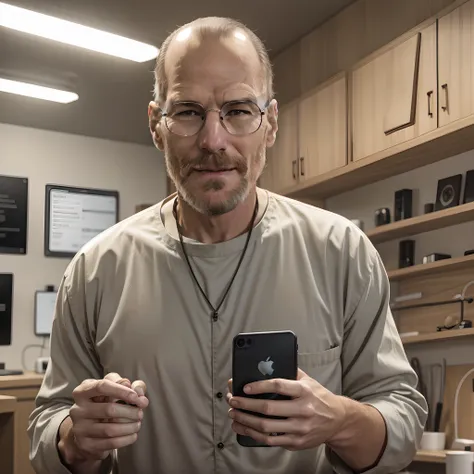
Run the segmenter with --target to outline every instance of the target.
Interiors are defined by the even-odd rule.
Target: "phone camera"
[[[241,338],[240,337],[237,341],[237,345],[240,349],[241,348],[245,345],[245,339]]]

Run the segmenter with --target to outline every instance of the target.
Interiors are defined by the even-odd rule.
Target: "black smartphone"
[[[233,396],[278,400],[285,400],[291,397],[274,394],[248,395],[243,390],[245,385],[252,382],[274,378],[280,378],[296,380],[298,364],[297,359],[298,353],[297,338],[293,331],[277,331],[242,333],[238,334],[233,340],[232,379]],[[237,435],[237,440],[240,445],[247,447],[268,446],[258,443],[250,437]],[[264,417],[264,414],[251,413],[251,414]]]

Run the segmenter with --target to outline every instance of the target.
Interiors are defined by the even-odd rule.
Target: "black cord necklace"
[[[258,197],[256,200],[255,206],[247,236],[246,242],[238,263],[236,268],[224,294],[220,302],[217,307],[213,306],[200,284],[196,276],[191,264],[183,242],[182,229],[179,223],[177,212],[178,198],[176,197],[173,206],[173,214],[176,221],[178,232],[182,250],[189,269],[192,276],[201,293],[212,311],[212,317],[213,321],[218,321],[219,311],[227,296],[239,270],[248,247],[252,233],[258,211]]]

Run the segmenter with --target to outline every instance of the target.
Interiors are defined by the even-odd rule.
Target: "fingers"
[[[309,377],[302,369],[298,368],[297,376],[297,380],[301,380],[303,378]]]
[[[93,459],[103,459],[112,450],[121,448],[132,444],[137,440],[144,412],[140,409],[115,403],[97,403],[89,401],[82,405],[73,405],[70,410],[70,415],[72,422],[72,431],[77,448],[88,458]]]
[[[83,402],[91,399],[94,397],[109,397],[113,399],[119,399],[134,404],[138,402],[138,395],[130,388],[105,378],[101,380],[86,380],[73,390],[73,396],[76,402]]]
[[[229,405],[236,410],[244,410],[255,413],[259,413],[268,416],[275,416],[288,418],[291,417],[299,417],[305,414],[302,404],[295,400],[279,400],[257,399],[238,397],[231,397],[229,401]]]
[[[137,404],[132,404],[135,406],[140,406],[143,410],[148,404],[148,399],[144,399],[144,394],[146,390],[146,385],[142,380],[136,381],[132,384],[128,378],[122,378],[118,373],[110,373],[104,378],[110,377],[110,379],[116,383],[129,387],[137,393],[137,395],[143,397]],[[119,418],[112,421],[122,423],[128,420]],[[120,400],[115,400],[111,400],[120,404],[127,404],[127,402]]]
[[[131,389],[135,391],[135,392],[138,396],[138,401],[136,404],[139,408],[144,409],[149,405],[149,401],[147,397],[145,396],[147,388],[146,384],[144,381],[140,380],[135,380],[131,385]]]
[[[95,422],[79,423],[76,425],[74,430],[76,437],[83,438],[108,439],[109,438],[118,438],[138,433],[141,427],[141,421],[134,421],[136,422],[122,423],[101,423]]]
[[[246,427],[262,433],[295,433],[298,429],[296,425],[297,421],[294,419],[274,419],[266,418],[234,410],[230,410],[229,415],[235,422]]]
[[[228,382],[228,393],[226,395],[226,400],[229,405],[232,398],[232,379],[229,379]]]
[[[129,379],[121,377],[118,373],[112,372],[111,372],[104,377],[104,379],[123,385],[129,388],[131,388],[131,383]]]
[[[147,388],[145,382],[141,380],[136,380],[131,384],[131,388],[136,392],[138,396],[144,396],[146,393]]]
[[[125,386],[130,388],[135,391],[135,392],[139,397],[143,397],[146,392],[146,383],[141,380],[137,380],[132,383],[126,378],[122,378],[119,374],[115,373],[108,373],[104,378]],[[140,405],[141,408],[145,408],[148,404],[148,399],[142,399]]]
[[[114,403],[102,403],[91,402],[80,405],[74,405],[70,410],[71,420],[76,421],[83,419],[94,420],[106,419],[121,423],[119,422],[127,423],[131,421],[140,421],[143,417],[143,411],[136,407]]]
[[[275,435],[279,432],[263,433],[258,431],[240,424],[235,421],[232,425],[232,429],[238,434],[244,436],[248,436],[252,438],[259,443],[269,446],[277,446],[292,450],[296,449],[299,446],[300,442],[298,437],[294,435],[289,435],[285,434],[281,435]]]
[[[133,444],[137,439],[143,417],[143,408],[147,408],[149,401],[145,395],[146,389],[146,384],[140,380],[133,382],[114,372],[108,374],[101,380],[86,379],[72,392],[75,403],[70,410],[70,415],[72,422],[72,430],[77,447],[93,459],[103,459],[108,452]]]
[[[275,378],[273,379],[255,382],[247,385],[244,388],[245,393],[254,395],[263,394],[274,393],[291,397],[292,398],[299,398],[304,394],[302,382],[293,380]]]
[[[99,454],[107,452],[125,447],[135,443],[138,438],[138,434],[134,433],[129,435],[111,438],[102,438],[104,439],[76,436],[76,444],[82,452],[89,453],[93,457],[103,457]]]

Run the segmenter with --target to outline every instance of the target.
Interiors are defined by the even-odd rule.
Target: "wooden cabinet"
[[[344,74],[337,76],[300,99],[282,107],[279,113],[277,138],[275,144],[267,153],[268,161],[267,168],[261,178],[260,184],[276,192],[282,192],[303,182],[332,170],[342,167],[347,164],[347,78]]]
[[[273,168],[266,179],[272,182],[274,190],[295,198],[323,199],[383,179],[474,149],[474,0],[459,0],[451,4],[444,10],[349,68],[347,80],[340,76],[307,93],[283,109],[280,115],[280,129],[272,160]],[[313,50],[309,47],[307,62],[312,71],[323,65]]]
[[[14,447],[15,425],[16,399],[10,396],[0,395],[0,457],[2,469],[2,474],[14,474]]]
[[[42,382],[43,376],[33,373],[25,373],[24,375],[10,376],[4,376],[0,377],[0,395],[15,397],[17,402],[16,405],[15,417],[14,438],[13,442],[14,448],[14,474],[35,474],[29,459],[30,444],[27,429],[29,421],[29,417],[35,406],[35,400],[40,386]]]
[[[352,108],[353,160],[357,161],[424,134],[474,114],[474,0],[469,0],[412,36],[375,54],[355,69],[352,74]]]
[[[353,161],[359,160],[435,129],[437,125],[437,100],[436,23],[435,22],[408,38],[377,53],[355,69],[352,74],[352,125]]]
[[[299,107],[299,180],[304,181],[341,167],[347,165],[347,80],[345,74],[335,78],[301,100]]]
[[[438,34],[439,86],[439,125],[443,126],[468,116],[474,113],[474,0],[471,0],[439,19]]]

